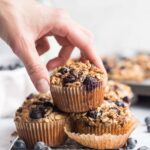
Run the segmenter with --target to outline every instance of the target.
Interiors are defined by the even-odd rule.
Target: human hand
[[[68,59],[74,47],[78,47],[81,51],[82,55],[87,58],[93,63],[97,66],[102,68],[104,70],[103,64],[99,57],[95,53],[92,41],[92,36],[90,32],[74,21],[70,18],[68,14],[61,9],[51,9],[47,7],[40,4],[34,0],[0,0],[0,36],[9,44],[13,51],[23,62],[26,68],[31,79],[38,91],[43,92],[47,92],[49,89],[49,78],[48,71],[60,65],[63,65]],[[41,63],[40,56],[51,48],[47,40],[47,36],[54,36],[57,41],[61,46],[60,52],[57,57],[51,60],[47,63],[47,67]]]

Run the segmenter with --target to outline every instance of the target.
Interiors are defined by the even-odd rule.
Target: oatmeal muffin
[[[144,73],[142,68],[137,64],[136,64],[129,60],[124,60],[126,61],[122,61],[119,63],[118,64],[111,72],[109,75],[109,78],[113,80],[120,81],[134,81],[138,82],[143,81],[144,77]]]
[[[131,103],[132,97],[133,99],[133,93],[130,87],[124,84],[122,84],[118,82],[111,80],[109,80],[106,87],[104,98],[105,100],[114,101],[114,102],[120,100],[125,102],[126,103],[130,105]]]
[[[139,54],[137,55],[130,60],[137,64],[141,66],[140,67],[144,70],[145,78],[150,78],[150,54]]]
[[[116,65],[118,61],[115,57],[108,56],[104,56],[103,58],[102,56],[102,60],[105,68],[108,74],[111,72],[111,71]]]
[[[51,96],[39,94],[35,95],[32,94],[27,97],[22,106],[16,112],[15,119],[14,119],[17,131],[19,137],[25,141],[28,147],[29,148],[33,148],[34,144],[38,141],[42,141],[46,143],[49,146],[55,147],[63,143],[66,139],[67,138],[64,129],[65,126],[69,126],[69,122],[68,115],[59,111],[52,103],[51,100]]]
[[[59,109],[65,112],[82,112],[90,110],[96,108],[101,105],[102,102],[104,97],[104,92],[106,84],[107,78],[107,76],[105,72],[91,64],[90,64],[89,60],[84,63],[79,61],[68,61],[70,62],[63,66],[58,68],[52,75],[50,79],[50,88],[54,103]]]
[[[133,124],[133,117],[131,113],[126,104],[122,101],[116,101],[115,103],[113,102],[104,101],[102,105],[96,109],[83,113],[74,114],[74,112],[71,116],[71,118],[74,124],[74,132],[82,134],[93,134],[97,135],[108,134],[115,134],[113,135],[126,134],[130,129],[130,128]]]

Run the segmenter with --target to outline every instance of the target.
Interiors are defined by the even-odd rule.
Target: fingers
[[[48,72],[46,68],[41,62],[40,58],[37,52],[35,47],[34,42],[28,41],[28,44],[26,40],[21,41],[21,40],[16,42],[18,43],[13,47],[15,52],[22,60],[23,61],[29,75],[32,81],[36,88],[39,92],[44,92],[44,93],[49,91],[49,77]]]
[[[58,57],[55,58],[51,60],[47,63],[47,66],[48,70],[51,70],[55,68],[56,67],[61,66],[59,65],[64,65],[69,58],[74,47],[70,45],[68,46],[63,46],[60,51]]]
[[[44,37],[42,38],[37,41],[36,42],[36,48],[38,52],[39,56],[40,55],[44,53],[50,49],[50,46],[48,41],[46,37]]]

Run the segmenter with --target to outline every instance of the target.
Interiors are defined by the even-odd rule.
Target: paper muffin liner
[[[58,120],[50,122],[18,122],[16,121],[15,123],[17,131],[18,134],[20,138],[24,140],[27,145],[28,148],[33,148],[36,142],[41,141],[42,141],[48,145],[48,146],[53,147],[58,146],[64,143],[67,137],[67,136],[64,131],[64,127],[67,126],[65,127],[69,126],[69,121],[64,119],[60,120]]]
[[[97,87],[89,87],[93,90],[85,90],[87,89],[83,86],[81,87],[62,87],[54,85],[51,85],[51,92],[54,104],[61,110],[65,112],[84,112],[89,110],[94,109],[101,105],[103,101],[104,97],[105,87],[102,83],[99,83]]]
[[[120,126],[116,124],[109,125],[99,124],[99,125],[95,127],[93,126],[89,126],[85,124],[85,122],[80,121],[78,120],[79,121],[74,121],[74,128],[75,132],[86,134],[93,134],[98,135],[107,134],[105,133],[110,134],[108,133],[117,135],[122,134],[126,134],[130,129],[136,121],[133,117],[131,120],[132,121],[130,121],[125,124],[123,125],[125,126]]]
[[[88,134],[82,134],[73,132],[72,133],[70,129],[65,128],[65,131],[68,136],[68,137],[82,145],[90,148],[99,149],[118,149],[122,147],[123,147],[127,140],[130,135],[137,125],[138,121],[135,119],[134,123],[132,125],[127,132],[128,133],[116,135],[114,134],[106,134],[106,133],[102,135]]]

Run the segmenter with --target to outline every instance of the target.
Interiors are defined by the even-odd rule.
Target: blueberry
[[[44,107],[53,107],[53,104],[51,102],[47,101],[46,101],[43,103]]]
[[[41,141],[40,141],[36,143],[34,147],[34,150],[44,150],[45,147],[47,147],[45,143]]]
[[[98,82],[96,78],[89,76],[87,76],[83,82],[83,84],[86,88],[87,91],[90,91],[94,89],[98,86]]]
[[[61,68],[57,71],[59,72],[63,75],[69,72],[69,68],[65,67]]]
[[[28,100],[34,97],[34,94],[32,93],[25,99],[29,99]]]
[[[26,145],[24,141],[20,139],[18,139],[14,144],[13,149],[18,150],[26,150]]]
[[[100,113],[102,112],[97,112],[96,110],[92,110],[87,112],[87,116],[95,119],[102,114]]]
[[[127,149],[134,149],[136,147],[137,141],[136,139],[132,138],[128,138],[127,141],[126,145]]]
[[[150,148],[146,146],[142,146],[137,149],[138,150],[150,150]]]
[[[76,81],[76,77],[73,75],[69,75],[63,79],[63,83],[64,85],[68,83],[72,83]]]
[[[8,70],[14,70],[15,68],[15,66],[13,65],[8,65],[7,69],[8,67]]]
[[[147,132],[150,133],[150,124],[148,125],[147,126]]]
[[[38,107],[34,108],[31,109],[29,114],[30,118],[35,119],[39,119],[44,117],[43,111]]]
[[[125,107],[125,105],[123,101],[115,101],[115,104],[120,107]]]
[[[123,96],[123,101],[127,103],[129,103],[129,98],[130,97],[126,96],[124,98]]]
[[[149,116],[145,118],[145,121],[146,125],[150,125],[150,117]]]
[[[0,70],[4,70],[4,67],[2,66],[0,66]]]
[[[125,66],[121,66],[120,69],[122,70],[127,68]]]

